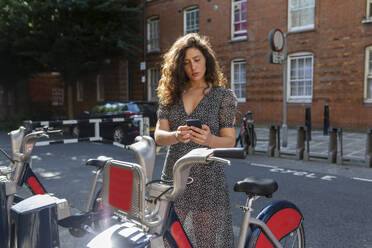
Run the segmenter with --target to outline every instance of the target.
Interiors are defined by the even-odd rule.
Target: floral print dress
[[[193,178],[193,183],[187,185],[185,192],[175,202],[176,213],[180,219],[185,230],[192,243],[193,247],[198,248],[226,248],[233,247],[233,240],[232,221],[229,196],[225,174],[224,165],[217,163],[212,163],[207,165],[196,165],[191,168],[189,177]],[[212,134],[218,136],[220,128],[232,128],[237,107],[237,101],[233,92],[229,89],[219,86],[217,87],[212,87],[204,96],[190,115],[187,115],[182,100],[170,107],[165,107],[161,105],[158,110],[158,120],[165,119],[169,121],[170,131],[175,131],[179,126],[186,125],[186,119],[200,119],[202,123],[208,125]],[[167,180],[172,180],[173,176],[173,166],[178,159],[193,149],[204,147],[191,141],[188,143],[177,143],[169,147],[162,173],[162,179]]]

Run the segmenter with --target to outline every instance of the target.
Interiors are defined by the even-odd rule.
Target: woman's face
[[[196,48],[191,47],[186,50],[184,62],[184,69],[186,73],[186,74],[191,82],[196,82],[203,81],[205,80],[206,64],[206,60],[204,56],[200,50]]]

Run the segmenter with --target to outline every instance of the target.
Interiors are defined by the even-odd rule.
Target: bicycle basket
[[[123,214],[143,222],[144,213],[145,191],[145,175],[142,168],[138,164],[112,160],[106,164],[104,169],[103,190],[103,205],[105,209],[109,209],[115,213]]]

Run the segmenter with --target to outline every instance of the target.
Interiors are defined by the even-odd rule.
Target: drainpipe
[[[146,49],[147,45],[146,28],[147,21],[146,23],[146,0],[142,0],[143,6],[143,42],[144,46],[143,47],[143,62],[147,63],[146,62]],[[146,64],[146,68],[144,71],[144,75],[145,81],[143,84],[143,90],[144,96],[143,94],[143,99],[146,100],[147,96],[147,89],[146,84],[147,86],[146,73],[147,66]]]

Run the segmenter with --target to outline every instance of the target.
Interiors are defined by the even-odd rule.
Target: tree
[[[141,8],[137,0],[0,0],[0,67],[0,74],[3,70],[6,75],[14,80],[34,74],[46,71],[54,71],[59,72],[65,83],[71,85],[85,75],[98,70],[106,60],[124,59],[135,55],[139,50],[138,44],[142,39],[140,34]]]

